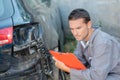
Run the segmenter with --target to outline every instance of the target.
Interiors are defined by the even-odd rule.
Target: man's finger
[[[53,60],[58,61],[55,57],[52,57]]]

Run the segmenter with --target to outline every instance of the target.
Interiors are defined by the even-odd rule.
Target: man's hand
[[[53,56],[53,60],[55,60],[55,63],[56,67],[66,72],[70,73],[70,68],[68,67],[62,62],[58,60],[54,57]]]

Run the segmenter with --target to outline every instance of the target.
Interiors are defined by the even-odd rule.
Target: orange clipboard
[[[50,50],[49,49],[50,54],[56,58],[57,59],[64,63],[65,65],[71,68],[78,69],[79,70],[83,70],[87,68],[83,65],[85,64],[81,64],[83,63],[72,53],[61,53]]]

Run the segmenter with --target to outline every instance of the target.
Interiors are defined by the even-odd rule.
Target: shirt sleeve
[[[70,70],[70,74],[71,80],[106,80],[106,78],[111,69],[115,66],[115,63],[112,62],[117,59],[113,59],[116,57],[113,57],[113,53],[115,53],[114,49],[113,51],[113,47],[111,43],[112,42],[107,42],[105,43],[99,44],[95,46],[94,47],[93,54],[94,52],[91,62],[91,67],[85,70],[80,70],[72,69]]]

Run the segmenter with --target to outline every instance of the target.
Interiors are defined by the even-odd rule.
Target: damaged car
[[[55,15],[50,14],[51,12],[52,11],[44,12],[45,10],[45,8],[49,10],[51,3],[50,5],[50,0],[43,2],[45,1],[37,0],[0,0],[0,80],[66,80],[65,74],[63,71],[59,70],[54,66],[54,62],[52,59],[50,54],[49,53],[49,49],[56,50],[62,50],[62,47],[64,39],[63,33],[61,25],[61,22],[59,18],[59,12],[56,8],[55,11],[55,13],[53,8],[53,11]],[[31,3],[31,6],[28,4]],[[56,16],[56,17],[53,16],[57,15]],[[53,19],[55,20],[50,20]],[[56,20],[57,18],[57,22]]]

